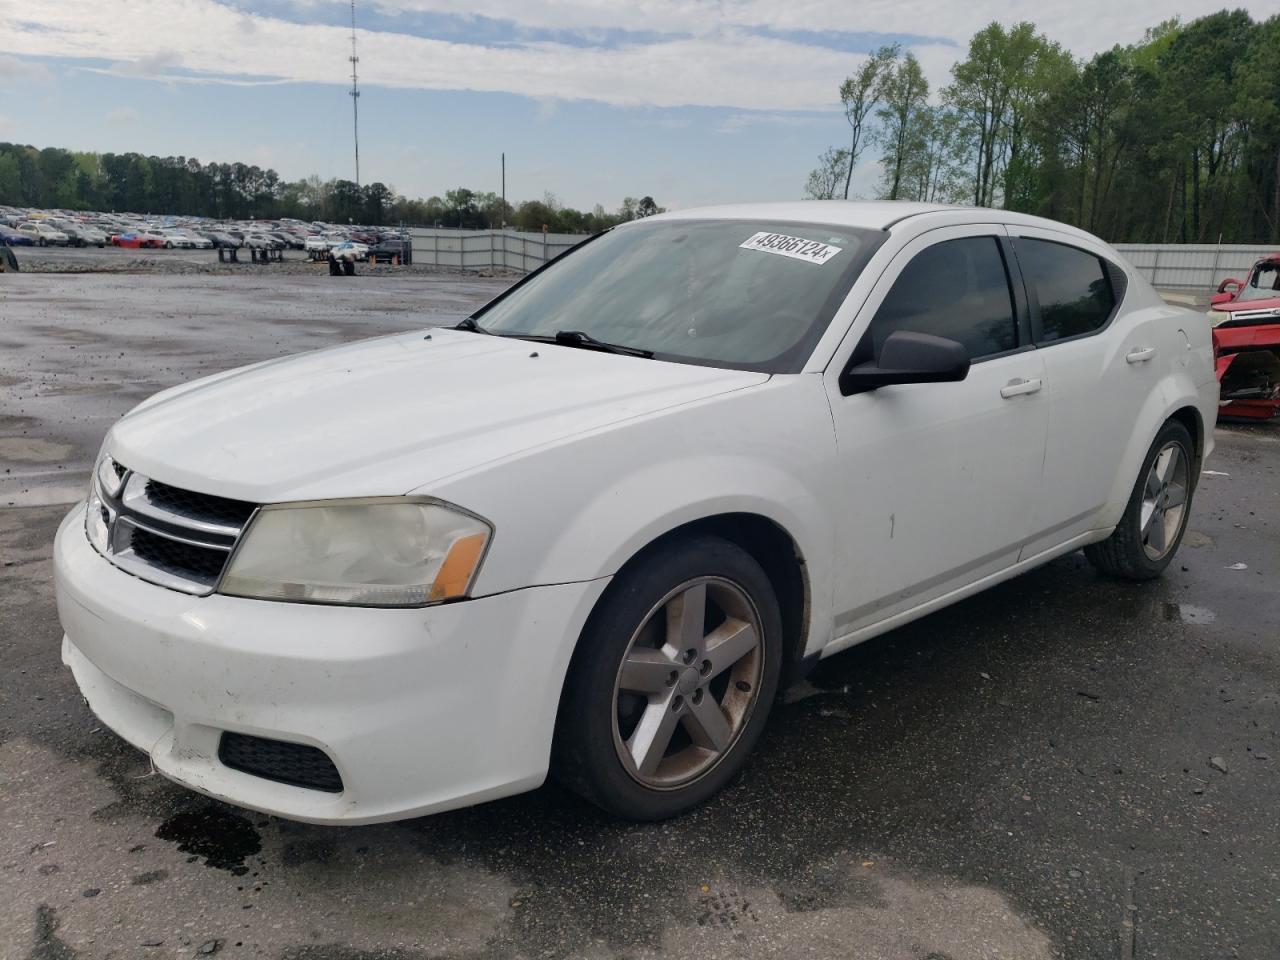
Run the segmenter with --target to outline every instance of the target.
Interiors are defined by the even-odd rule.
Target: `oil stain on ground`
[[[207,866],[230,871],[233,875],[240,876],[249,872],[244,859],[259,852],[262,846],[259,833],[251,823],[243,817],[216,807],[207,807],[199,810],[182,812],[164,821],[155,833],[157,838],[176,843],[180,851],[204,859]]]

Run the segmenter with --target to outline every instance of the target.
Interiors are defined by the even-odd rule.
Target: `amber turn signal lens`
[[[452,544],[430,589],[428,600],[433,602],[458,597],[465,595],[478,564],[487,539],[484,534],[475,534],[460,538]]]

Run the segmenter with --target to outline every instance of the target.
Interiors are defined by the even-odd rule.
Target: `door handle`
[[[1040,391],[1042,387],[1042,380],[1038,378],[1031,379],[1020,378],[1009,381],[1000,391],[1001,398],[1008,399],[1019,396],[1033,394]]]
[[[1131,364],[1135,364],[1148,361],[1154,357],[1157,350],[1153,347],[1140,347],[1132,349],[1125,357],[1127,363]]]

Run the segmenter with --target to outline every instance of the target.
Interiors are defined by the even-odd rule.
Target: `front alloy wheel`
[[[557,776],[578,793],[619,816],[654,821],[681,813],[712,797],[740,771],[765,724],[778,684],[782,660],[781,615],[771,581],[754,557],[735,544],[715,536],[698,535],[671,540],[650,549],[616,576],[584,627],[569,673],[557,721],[552,763]]]
[[[614,745],[625,768],[639,783],[658,790],[679,787],[700,778],[725,757],[745,725],[757,700],[764,658],[759,614],[742,588],[724,578],[702,577],[681,584],[662,598],[633,636],[615,682]]]

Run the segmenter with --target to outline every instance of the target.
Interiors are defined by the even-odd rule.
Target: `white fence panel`
[[[1115,248],[1148,280],[1159,288],[1194,288],[1204,290],[1214,289],[1226,278],[1243,279],[1255,261],[1264,255],[1273,252],[1273,248],[1256,245],[1222,244],[1114,244]]]
[[[523,273],[531,272],[586,239],[585,235],[548,234],[503,230],[466,231],[441,228],[410,228],[409,232],[413,245],[414,263],[450,269],[475,271],[508,270]]]

